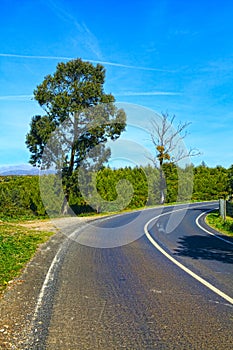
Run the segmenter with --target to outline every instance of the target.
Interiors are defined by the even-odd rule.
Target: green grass
[[[20,216],[5,216],[4,214],[2,217],[0,213],[0,222],[9,223],[15,223],[27,221],[36,221],[50,218],[48,216],[44,216],[26,215],[27,214]]]
[[[52,232],[38,231],[20,226],[16,224],[12,224],[1,222],[0,225],[0,294],[7,285],[9,281],[18,276],[21,270],[31,258],[34,254],[38,246],[48,240],[48,238],[53,234]]]
[[[233,218],[229,217],[226,218],[226,221],[224,221],[222,217],[220,217],[218,212],[213,212],[209,214],[208,214],[206,218],[206,221],[208,225],[224,234],[231,236],[233,236]]]

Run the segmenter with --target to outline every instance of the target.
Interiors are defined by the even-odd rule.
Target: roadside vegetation
[[[21,270],[34,254],[39,245],[47,241],[53,233],[51,232],[40,231],[36,231],[32,229],[25,228],[19,224],[13,223],[0,222],[0,262],[1,260],[0,269],[0,294],[5,288],[14,278],[18,276]]]
[[[0,220],[7,221],[30,220],[38,218],[42,218],[46,217],[45,209],[40,195],[39,180],[38,176],[2,176],[0,179]]]
[[[30,130],[26,136],[26,144],[31,154],[30,163],[34,166],[42,166],[43,170],[59,169],[62,176],[62,186],[58,184],[54,175],[49,173],[44,179],[50,183],[45,189],[44,204],[42,200],[38,176],[0,176],[0,290],[14,277],[35,252],[39,244],[48,239],[51,233],[35,232],[19,226],[19,220],[45,219],[49,215],[56,216],[69,214],[70,207],[76,215],[88,215],[134,209],[161,204],[181,202],[217,200],[233,193],[233,167],[226,169],[220,166],[209,168],[203,163],[199,166],[189,165],[181,169],[178,165],[178,161],[200,154],[192,148],[188,153],[180,150],[174,158],[174,149],[179,150],[180,143],[187,135],[186,129],[189,123],[179,123],[175,130],[172,126],[175,116],[170,118],[168,114],[162,114],[161,125],[154,119],[151,126],[151,140],[154,147],[154,154],[151,159],[153,166],[113,169],[104,166],[112,154],[107,147],[107,140],[117,140],[126,127],[127,123],[125,110],[116,108],[114,95],[104,93],[105,69],[100,63],[95,66],[89,62],[78,59],[63,63],[59,63],[54,73],[45,77],[43,81],[34,91],[34,97],[45,114],[33,116],[30,125]],[[90,172],[84,172],[84,193],[80,186],[80,176],[84,168]],[[56,192],[55,200],[50,194]],[[86,184],[88,176],[90,181]]]
[[[91,207],[84,199],[76,186],[69,196],[69,204],[73,210],[78,215],[90,215],[99,212],[110,211],[114,212],[116,210],[114,202],[117,197],[116,187],[118,182],[123,179],[131,183],[133,187],[133,193],[130,202],[123,208],[128,210],[139,208],[146,206],[156,205],[160,203],[159,175],[159,170],[151,166],[133,168],[129,167],[118,169],[104,168],[97,173],[96,184],[97,190],[102,199],[110,203],[112,202],[112,207],[105,208],[103,203],[101,208],[96,205],[96,210]],[[199,166],[190,166],[185,169],[179,169],[171,163],[167,163],[162,166],[166,181],[165,202],[166,204],[185,201],[200,201],[217,200],[227,194],[229,190],[229,171],[222,167],[210,168],[203,164]],[[14,221],[23,220],[42,219],[47,217],[46,211],[41,198],[38,176],[2,176],[0,179],[0,220],[13,222]],[[178,169],[182,174],[182,191],[178,192],[179,181],[178,174]],[[190,192],[193,194],[190,199]],[[193,179],[190,175],[193,174]],[[193,183],[193,190],[191,187]]]
[[[40,195],[39,176],[5,176],[0,178],[0,292],[19,274],[21,270],[34,254],[40,244],[46,241],[53,233],[49,232],[36,231],[22,226],[22,222],[33,220],[39,220],[48,218]],[[116,186],[120,179],[126,179],[132,184],[134,191],[130,203],[123,209],[128,210],[149,206],[157,205],[160,201],[160,191],[158,183],[159,175],[159,170],[151,166],[141,168],[132,168],[128,167],[115,170],[108,168],[103,168],[97,175],[97,190],[101,197],[112,204],[111,211],[116,211],[114,201],[117,197]],[[190,175],[190,169],[194,175],[193,182],[193,191],[191,200],[196,201],[213,200],[225,195],[229,189],[229,181],[231,172],[222,167],[210,168],[203,164],[196,167],[192,166],[188,169],[183,169],[183,179],[187,188],[187,195],[186,197],[185,187],[179,201],[188,201],[189,187],[192,182]],[[166,204],[177,202],[178,190],[178,176],[177,167],[170,163],[162,165],[166,180],[166,194],[165,198]],[[97,211],[90,207],[81,196],[80,192],[76,188],[76,191],[71,192],[69,204],[77,215],[95,215]],[[208,224],[224,233],[233,235],[233,219],[228,217],[225,223],[216,213],[212,213],[207,218]],[[97,208],[103,213],[105,208]]]
[[[211,227],[222,233],[233,237],[233,218],[227,216],[225,222],[224,220],[219,214],[217,211],[207,215],[206,220],[207,224]]]

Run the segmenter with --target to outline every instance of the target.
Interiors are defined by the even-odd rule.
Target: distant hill
[[[0,176],[11,176],[16,175],[20,176],[33,175],[39,175],[41,169],[33,167],[29,165],[21,164],[23,165],[12,165],[0,167]],[[52,171],[47,172],[50,173],[52,173]]]
[[[24,176],[29,175],[38,175],[39,173],[39,171],[32,171],[28,170],[30,171],[22,170],[8,170],[10,171],[6,171],[0,172],[0,176],[5,176],[22,175],[20,176],[26,175]]]

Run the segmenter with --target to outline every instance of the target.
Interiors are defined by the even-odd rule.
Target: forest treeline
[[[79,188],[78,183],[73,188],[69,201],[70,206],[76,214],[81,214],[95,212],[115,211],[119,209],[120,200],[125,209],[133,209],[158,204],[160,196],[159,189],[159,170],[149,165],[144,167],[112,169],[106,166],[97,173],[95,183],[90,185],[97,189],[97,197],[93,199],[90,206],[87,197],[82,195]],[[233,164],[229,169],[219,166],[212,168],[208,167],[204,163],[198,166],[189,165],[184,169],[177,167],[171,163],[167,163],[163,165],[163,171],[166,182],[166,194],[165,203],[169,203],[185,201],[197,201],[214,200],[232,195],[233,191]],[[23,218],[46,217],[46,209],[42,201],[38,176],[2,176],[0,179],[0,219],[15,218]],[[120,183],[123,187],[123,191],[117,193],[117,187]],[[128,192],[130,196],[130,201],[124,202]],[[53,175],[46,175],[51,183]],[[129,182],[132,186],[133,192],[129,192]]]

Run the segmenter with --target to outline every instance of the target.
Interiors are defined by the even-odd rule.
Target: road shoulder
[[[96,218],[94,217],[81,218],[77,217],[71,218],[58,219],[60,231],[56,229],[55,220],[42,223],[42,227],[39,223],[27,223],[36,230],[44,228],[57,231],[47,242],[41,245],[34,256],[23,270],[20,276],[13,280],[3,294],[0,300],[0,313],[1,317],[0,326],[0,349],[16,349],[18,350],[25,349],[24,345],[27,341],[28,336],[31,331],[31,323],[38,297],[46,275],[57,251],[67,238],[67,236],[64,232],[72,231],[74,226],[75,228],[83,226],[87,222]],[[64,230],[61,229],[63,226]]]

